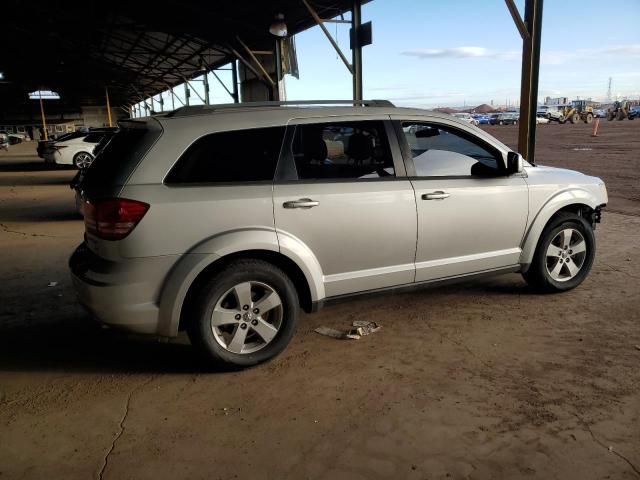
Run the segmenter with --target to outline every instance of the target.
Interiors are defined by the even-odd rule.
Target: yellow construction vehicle
[[[581,121],[588,124],[592,122],[595,116],[593,110],[594,102],[583,100],[573,100],[570,105],[565,105],[558,109],[559,110],[548,115],[549,120],[554,120],[563,124],[569,121],[573,124],[577,123]]]
[[[614,118],[618,120],[622,120],[626,118],[633,119],[633,117],[630,117],[629,114],[630,106],[628,101],[624,100],[622,101],[616,101],[613,106],[613,107],[608,109],[607,114],[607,119],[610,121],[614,119]]]

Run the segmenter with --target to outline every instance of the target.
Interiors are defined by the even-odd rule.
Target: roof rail
[[[298,106],[312,106],[316,105],[327,106],[335,105],[344,106],[383,107],[395,107],[395,105],[387,100],[301,100],[297,101],[270,101],[222,104],[201,105],[187,106],[181,107],[166,114],[167,117],[176,117],[199,113],[208,113],[223,110],[234,110],[258,108]]]

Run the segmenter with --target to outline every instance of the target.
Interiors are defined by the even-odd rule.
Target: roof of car
[[[361,102],[343,101],[302,101],[280,102],[259,102],[234,104],[202,105],[183,107],[167,113],[152,116],[162,123],[180,119],[202,121],[203,117],[207,117],[212,120],[218,122],[223,118],[225,123],[230,122],[235,123],[242,120],[262,124],[268,123],[274,125],[284,125],[293,119],[352,116],[365,115],[425,115],[447,119],[456,118],[449,114],[422,109],[414,108],[395,107],[392,103],[384,100],[366,100]]]

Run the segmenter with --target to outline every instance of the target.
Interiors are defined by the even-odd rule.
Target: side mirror
[[[520,154],[516,152],[510,151],[507,156],[507,172],[509,175],[522,172],[524,167],[524,163],[523,158]]]

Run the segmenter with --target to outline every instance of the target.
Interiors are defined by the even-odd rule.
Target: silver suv
[[[608,196],[601,179],[562,169],[533,166],[489,134],[450,115],[415,109],[396,108],[387,102],[373,101],[356,105],[314,107],[297,104],[250,104],[186,107],[164,115],[121,122],[121,130],[102,151],[80,182],[86,228],[85,242],[71,256],[70,267],[80,302],[104,323],[142,333],[173,337],[183,329],[208,360],[246,366],[272,358],[284,349],[294,334],[299,310],[314,311],[327,301],[353,294],[370,293],[492,273],[521,272],[529,284],[540,291],[555,292],[573,289],[586,278],[596,254],[593,230]]]

